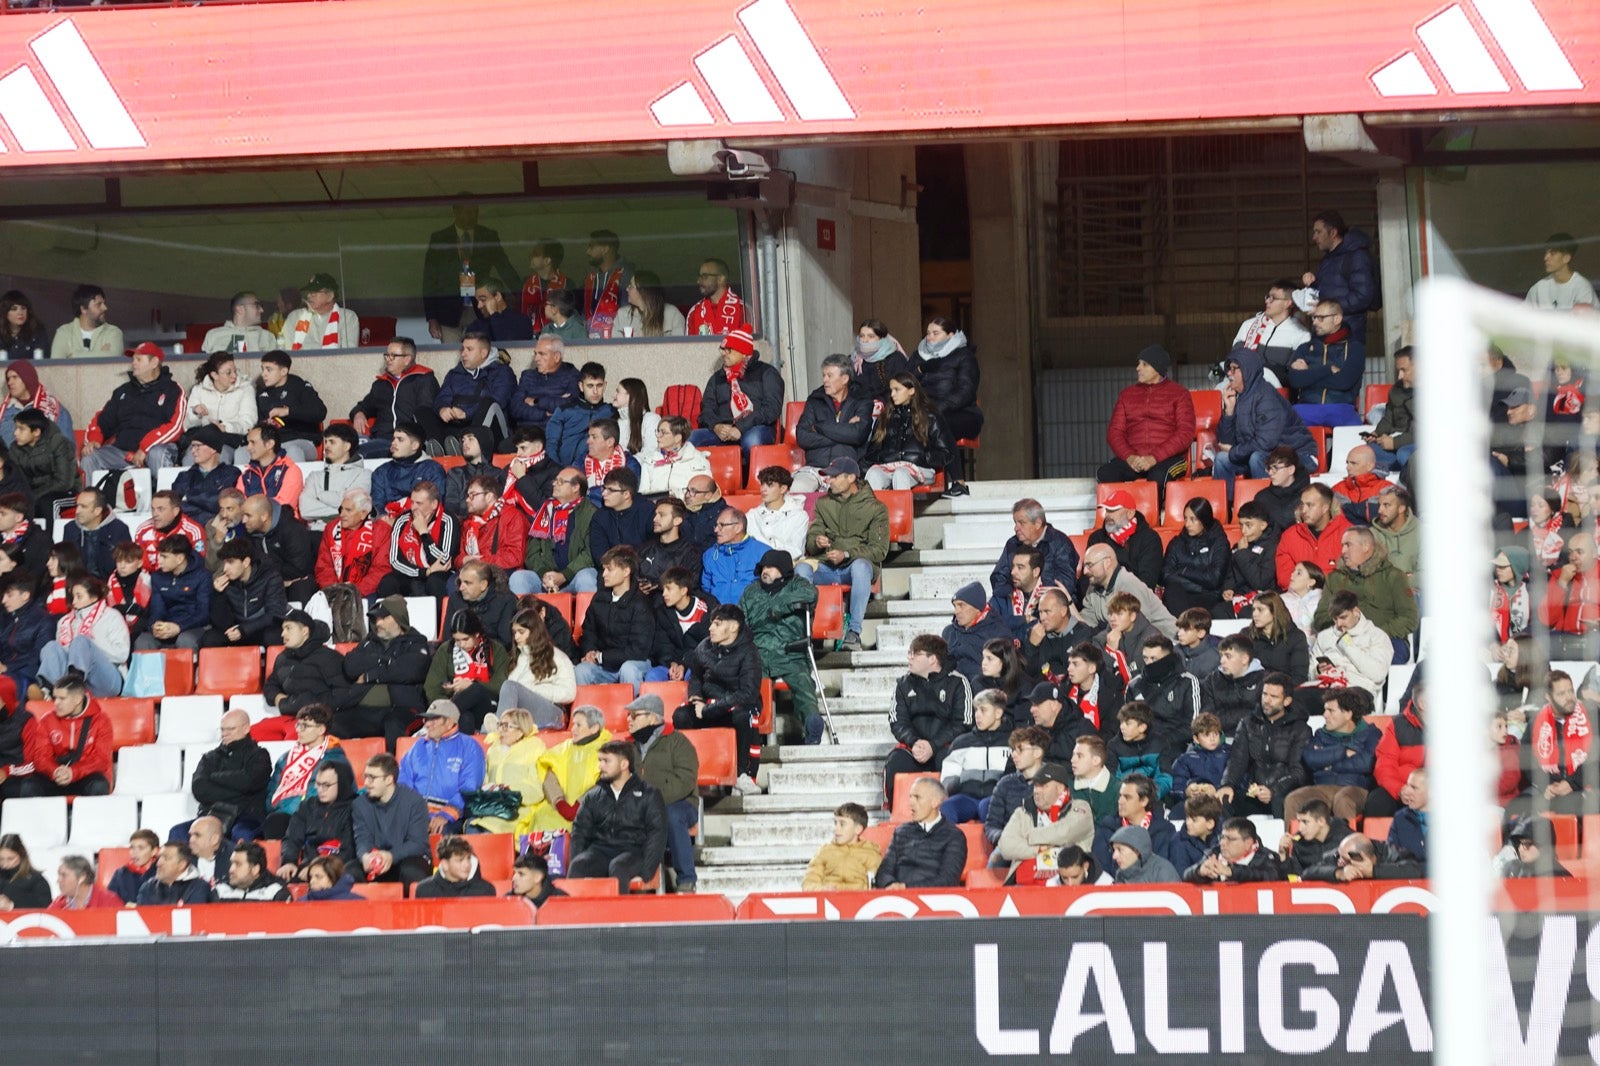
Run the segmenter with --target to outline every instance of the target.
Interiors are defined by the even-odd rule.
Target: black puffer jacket
[[[665,803],[661,793],[641,777],[633,775],[617,794],[609,783],[599,782],[582,797],[571,835],[571,854],[576,856],[595,844],[639,852],[643,876],[648,879],[660,864],[665,852],[667,840],[667,823]]]
[[[224,590],[211,596],[211,611],[212,627],[220,631],[236,626],[240,628],[244,643],[264,643],[263,636],[270,627],[274,627],[287,611],[287,601],[282,577],[276,567],[258,562],[253,563],[250,579],[243,582],[230,582]]]
[[[192,775],[191,790],[199,805],[199,813],[203,815],[216,813],[227,827],[235,816],[259,823],[265,816],[266,791],[272,768],[271,757],[254,739],[247,735],[234,743],[220,745],[202,755]],[[218,805],[231,808],[231,812],[213,810]]]
[[[1214,714],[1221,720],[1224,735],[1235,736],[1243,720],[1259,707],[1261,690],[1266,674],[1258,662],[1254,661],[1241,678],[1234,678],[1217,670],[1207,675],[1201,683],[1201,709]]]
[[[265,683],[264,692],[268,706],[276,706],[281,714],[293,715],[305,706],[320,703],[336,709],[353,705],[356,701],[355,690],[345,678],[343,657],[324,643],[331,637],[326,623],[314,619],[308,639],[297,648],[286,648],[279,654]],[[276,701],[280,695],[287,698],[280,704]]]
[[[890,728],[897,742],[910,748],[917,740],[927,740],[934,747],[936,759],[941,759],[955,739],[972,729],[971,685],[963,675],[951,669],[934,673],[925,678],[908,673],[897,682],[889,718]]]
[[[679,539],[669,544],[663,543],[654,535],[640,547],[638,578],[659,587],[664,571],[673,567],[681,567],[691,574],[694,587],[699,587],[702,572],[704,548],[696,545],[690,539],[686,530],[680,529]]]
[[[579,647],[580,656],[592,651],[599,651],[603,668],[615,672],[627,661],[649,661],[655,638],[655,621],[649,602],[635,588],[631,588],[619,599],[613,599],[611,592],[603,590],[595,595],[584,618]]]
[[[1259,707],[1246,717],[1232,743],[1227,767],[1224,773],[1224,785],[1232,787],[1241,796],[1249,784],[1261,784],[1272,790],[1274,801],[1280,801],[1294,789],[1310,783],[1310,775],[1302,760],[1302,754],[1311,736],[1311,728],[1293,703],[1275,722]]]
[[[861,385],[852,381],[842,402],[837,408],[820,385],[807,399],[796,426],[795,441],[805,452],[806,465],[821,469],[837,458],[848,458],[859,461],[864,455],[873,426],[872,399]]]
[[[1310,651],[1308,642],[1304,634],[1297,626],[1291,625],[1278,641],[1270,641],[1261,630],[1252,627],[1242,634],[1250,639],[1255,656],[1267,672],[1281,672],[1287,675],[1296,686],[1308,680],[1310,675]]]
[[[1151,737],[1159,753],[1162,769],[1169,769],[1174,759],[1183,753],[1189,743],[1191,722],[1199,712],[1199,682],[1185,671],[1182,657],[1174,653],[1146,665],[1128,686],[1125,699],[1143,701],[1149,705],[1154,716]]]
[[[870,399],[888,404],[889,400],[889,382],[898,374],[911,372],[911,364],[905,355],[898,351],[891,351],[887,356],[875,362],[864,362],[856,378]]]
[[[428,642],[414,628],[409,628],[387,643],[371,633],[344,657],[343,667],[346,678],[352,683],[353,703],[365,697],[373,684],[385,684],[396,708],[410,708],[420,713],[424,705],[423,685],[432,663],[432,652]]]
[[[295,581],[314,577],[319,538],[288,509],[273,501],[270,505],[274,523],[266,533],[251,533],[251,541],[259,562],[270,560],[278,570],[283,580]]]
[[[321,855],[324,843],[330,847],[328,854],[335,854],[348,865],[355,860],[352,808],[356,790],[353,769],[347,761],[340,759],[326,759],[314,769],[313,776],[330,767],[339,777],[336,798],[332,803],[322,804],[313,787],[292,816],[282,844],[281,861],[301,867]]]
[[[464,610],[478,617],[490,637],[509,648],[512,642],[511,626],[512,620],[519,609],[517,597],[509,593],[491,587],[478,601],[469,601],[458,591],[448,599],[444,616],[446,626],[451,625],[457,613]]]
[[[1277,581],[1275,560],[1279,536],[1277,529],[1269,526],[1268,530],[1253,544],[1240,546],[1232,551],[1227,573],[1224,579],[1224,587],[1232,589],[1237,595],[1252,591],[1277,591]]]
[[[690,610],[700,609],[701,617],[685,629],[676,610],[663,603],[654,604],[656,635],[651,660],[656,665],[665,667],[673,663],[689,665],[698,646],[709,637],[709,613],[715,605],[707,596],[701,594],[693,597]]]
[[[1187,594],[1184,598],[1188,600],[1219,600],[1232,551],[1225,531],[1220,523],[1214,522],[1197,537],[1182,533],[1172,540],[1166,551],[1161,582],[1169,591],[1175,589]]]
[[[741,382],[741,388],[752,404],[751,413],[736,421],[731,414],[731,386],[723,369],[719,367],[709,379],[703,393],[699,425],[707,430],[720,423],[733,424],[742,431],[761,426],[776,426],[783,416],[784,386],[782,376],[775,368],[761,360],[759,352],[748,357],[748,364]]]
[[[709,638],[701,642],[693,652],[688,691],[690,699],[700,698],[707,702],[707,712],[722,712],[747,711],[754,714],[760,711],[762,668],[761,659],[748,626],[742,626],[734,643],[726,646],[714,644]]]
[[[937,410],[948,416],[951,412],[966,411],[976,412],[981,373],[977,357],[977,346],[969,342],[939,359],[925,359],[919,352],[910,359],[912,371],[916,374]]]
[[[873,441],[868,448],[867,465],[874,465],[895,462],[908,462],[922,468],[942,470],[948,465],[953,449],[953,441],[944,419],[936,411],[926,428],[927,441],[919,440],[915,432],[912,407],[908,404],[889,407],[884,416],[884,434],[882,439]]]
[[[288,408],[288,415],[280,421],[282,440],[304,440],[315,442],[319,440],[322,423],[327,414],[326,405],[313,386],[297,375],[290,373],[283,385],[273,387],[257,384],[256,395],[258,417],[265,420],[272,409],[280,406]]]
[[[1279,532],[1295,524],[1298,520],[1296,513],[1301,495],[1310,482],[1308,473],[1300,472],[1290,486],[1282,488],[1270,485],[1261,489],[1254,498],[1255,502],[1266,511],[1269,522]]]

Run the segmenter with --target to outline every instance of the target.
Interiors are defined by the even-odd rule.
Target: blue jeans
[[[816,586],[833,585],[848,585],[850,589],[849,616],[848,628],[851,632],[859,635],[870,598],[873,579],[873,564],[865,558],[852,559],[846,568],[836,568],[826,563],[801,563],[794,568],[796,576],[804,578]]]
[[[953,824],[985,820],[990,804],[990,798],[977,799],[968,795],[958,794],[948,798],[940,807],[940,815]]]
[[[1404,467],[1409,463],[1416,446],[1408,444],[1400,447],[1397,451],[1390,451],[1374,445],[1370,445],[1375,456],[1377,468],[1381,471],[1386,473]]]
[[[1307,426],[1337,427],[1362,425],[1363,421],[1354,404],[1325,403],[1323,404],[1296,404],[1293,409]]]
[[[742,453],[747,456],[751,448],[760,445],[769,445],[775,443],[775,434],[774,427],[770,425],[750,427],[742,433],[739,443]],[[695,429],[690,436],[690,442],[697,448],[727,444],[710,429]]]
[[[654,666],[649,669],[646,674],[644,680],[647,682],[667,682],[672,680],[670,676],[669,667],[665,666]],[[684,679],[687,680],[690,675],[689,671],[685,670]]]
[[[592,568],[584,568],[576,573],[570,581],[559,589],[545,589],[542,576],[530,570],[517,570],[508,575],[508,588],[511,593],[518,596],[542,592],[594,592],[598,589],[597,571]]]
[[[74,637],[69,645],[64,647],[53,639],[40,650],[40,676],[53,684],[71,667],[75,667],[85,675],[90,693],[97,698],[109,698],[120,696],[123,682],[120,670],[88,637],[80,635]]]
[[[643,660],[631,660],[623,663],[617,672],[610,671],[601,666],[586,662],[580,662],[575,665],[575,680],[578,685],[585,685],[623,683],[631,685],[636,697],[650,667],[650,662]]]
[[[692,799],[684,799],[669,804],[666,809],[668,825],[668,854],[677,887],[695,884],[697,877],[694,862],[694,845],[689,833],[690,828],[696,824],[698,817],[697,805]]]

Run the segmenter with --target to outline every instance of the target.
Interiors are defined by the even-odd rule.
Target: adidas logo
[[[78,150],[79,143],[58,109],[62,104],[85,144],[92,149],[147,148],[147,142],[70,18],[32,39],[29,47],[43,72],[44,86],[26,63],[0,78],[0,117],[23,153]],[[44,90],[47,85],[59,97],[60,106]],[[0,154],[9,150],[4,142],[0,142]]]
[[[1454,4],[1416,26],[1416,37],[1452,93],[1460,95],[1512,92],[1501,64],[1506,63],[1528,92],[1576,91],[1585,87],[1532,0],[1474,0],[1472,5],[1482,26],[1481,33],[1461,4]],[[1440,90],[1415,49],[1374,70],[1368,78],[1383,97],[1434,96]],[[1498,49],[1501,59],[1497,60],[1484,38]]]
[[[801,121],[848,120],[857,116],[787,0],[757,0],[738,11],[737,18],[765,64],[768,73]],[[695,56],[692,62],[728,122],[736,124],[764,123],[777,124],[789,121],[739,38],[731,33]],[[652,102],[648,109],[660,125],[667,127],[710,125],[717,121],[697,86],[686,80]]]

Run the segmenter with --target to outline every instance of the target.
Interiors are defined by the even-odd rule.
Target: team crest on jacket
[[[167,398],[164,394],[157,397],[158,406],[164,406]]]

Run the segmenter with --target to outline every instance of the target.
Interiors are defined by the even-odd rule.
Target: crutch
[[[836,746],[840,743],[835,729],[820,673],[811,636],[813,629],[813,617],[809,608],[802,608],[802,616],[805,621],[805,638],[790,644],[787,649],[792,652],[803,650],[808,663],[811,680],[815,687],[818,701],[818,708],[822,716],[830,743]]]

